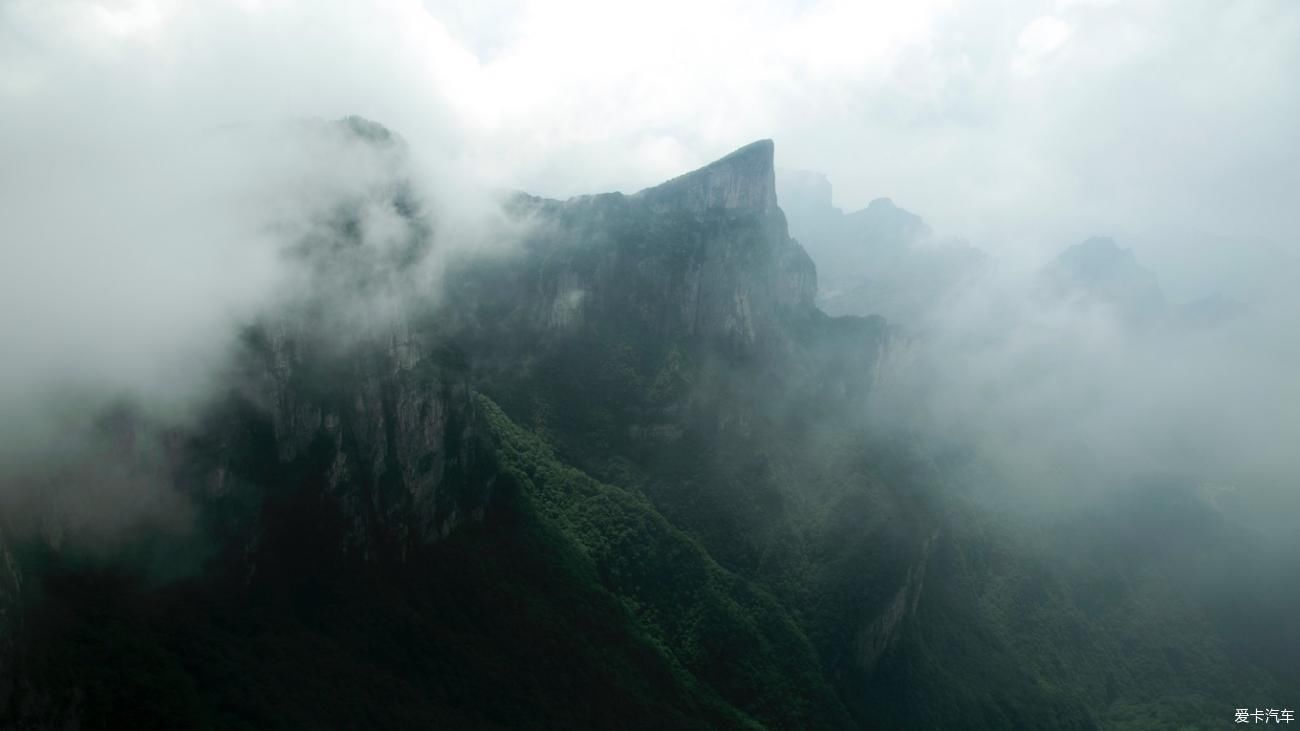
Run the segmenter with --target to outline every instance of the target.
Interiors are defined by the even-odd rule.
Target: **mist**
[[[1247,704],[1284,704],[1297,683],[1300,466],[1300,206],[1300,4],[1286,0],[1003,0],[662,0],[0,0],[0,726],[407,727],[1124,728],[1225,724]]]
[[[994,268],[933,303],[919,332],[892,348],[899,375],[878,400],[891,422],[971,445],[1041,476],[1066,457],[1125,474],[1170,466],[1278,481],[1295,473],[1297,343],[1286,321],[1294,311],[1296,148],[1290,142],[1300,103],[1289,82],[1300,65],[1300,12],[1287,2],[1236,6],[1062,0],[1002,4],[723,3],[614,8],[588,3],[325,2],[15,2],[0,7],[0,309],[0,335],[9,346],[0,377],[6,453],[38,455],[61,423],[53,403],[107,405],[125,396],[163,420],[182,421],[213,391],[236,333],[262,313],[340,284],[300,254],[344,201],[362,211],[361,240],[380,267],[417,238],[432,252],[487,247],[504,238],[492,190],[515,189],[559,197],[609,189],[636,190],[706,162],[755,137],[775,137],[780,166],[825,171],[835,183],[835,204],[849,211],[885,194],[994,256]],[[1113,235],[1156,273],[1172,302],[1219,294],[1247,304],[1247,316],[1214,330],[1133,334],[1104,307],[1078,300],[1045,300],[1035,294],[1035,274],[1064,246],[1100,232]],[[336,333],[357,332],[400,316],[410,298],[436,299],[441,257],[421,250],[419,271],[377,283],[360,305],[335,301]],[[354,115],[379,121],[400,137],[387,152],[324,132],[325,122]],[[423,231],[407,230],[385,201],[400,178],[420,203]]]
[[[1203,480],[1270,477],[1280,484],[1299,467],[1291,446],[1299,434],[1300,394],[1296,387],[1297,344],[1282,311],[1253,310],[1234,321],[1203,329],[1163,325],[1159,331],[1136,331],[1103,302],[1042,300],[1025,280],[991,274],[943,304],[920,334],[900,344],[881,399],[900,399],[888,413],[901,421],[920,420],[928,433],[976,442],[983,453],[1011,461],[1044,460],[1060,469],[1068,459],[1092,470],[1098,483],[1105,477],[1174,470]]]
[[[182,535],[191,527],[190,505],[174,488],[168,434],[187,426],[231,383],[232,361],[241,332],[268,317],[285,318],[306,307],[325,317],[339,347],[396,328],[414,302],[435,302],[443,257],[490,240],[499,248],[510,238],[496,223],[497,197],[439,148],[413,148],[404,138],[370,122],[347,116],[358,100],[296,102],[277,91],[304,74],[259,78],[257,59],[233,51],[245,41],[269,50],[278,28],[249,26],[240,7],[9,3],[0,8],[0,137],[0,337],[7,345],[0,371],[0,489],[10,531],[21,539],[39,532],[55,545],[71,539],[81,548],[104,553],[142,526]],[[332,45],[304,43],[301,53],[323,64],[335,53]],[[246,81],[262,78],[263,85],[241,82],[230,64],[248,62]],[[345,218],[353,236],[341,242],[336,231]]]
[[[924,214],[932,224],[1014,262],[1044,261],[1064,244],[1103,232],[1115,235],[1168,278],[1171,291],[1223,269],[1222,262],[1258,261],[1234,275],[1234,297],[1277,265],[1242,251],[1290,250],[1298,223],[1290,199],[1300,174],[1289,139],[1300,105],[1289,83],[1299,61],[1300,11],[1283,2],[1226,8],[1214,3],[1015,2],[992,9],[966,3],[731,3],[640,8],[583,3],[329,2],[240,2],[200,4],[146,1],[45,3],[20,0],[0,7],[0,54],[7,273],[58,271],[58,247],[21,244],[38,220],[63,219],[53,236],[78,241],[110,264],[92,283],[65,278],[67,292],[150,275],[132,256],[147,256],[153,239],[177,240],[153,266],[197,264],[180,277],[151,276],[152,286],[203,292],[194,302],[254,300],[270,276],[258,262],[228,261],[251,237],[235,204],[239,183],[258,178],[231,148],[195,161],[214,131],[224,126],[360,116],[378,121],[407,138],[419,175],[434,180],[432,200],[452,212],[476,205],[457,196],[480,187],[515,188],[558,197],[610,189],[636,190],[711,160],[759,136],[776,138],[782,167],[822,170],[836,182],[836,203],[849,211],[885,194]],[[71,228],[73,218],[135,243],[100,246]],[[213,223],[178,235],[191,216],[166,214],[184,204]],[[146,236],[115,220],[149,219],[159,235]],[[11,306],[31,300],[22,288],[6,287]],[[234,240],[229,248],[191,241]],[[135,312],[114,322],[144,322]],[[188,322],[183,304],[172,321]]]
[[[438,93],[411,95],[416,64],[382,34],[401,23],[400,7],[390,7],[375,35],[357,31],[361,7],[309,8],[320,29],[304,26],[308,6],[258,7],[254,4],[50,3],[15,2],[0,7],[0,92],[3,103],[0,191],[0,266],[4,311],[0,333],[11,346],[0,379],[0,400],[13,415],[15,403],[69,388],[147,393],[153,402],[184,402],[203,389],[236,328],[302,283],[302,264],[285,256],[334,207],[346,202],[363,205],[362,238],[367,249],[391,248],[398,233],[373,198],[398,182],[409,185],[450,244],[474,238],[472,231],[497,205],[475,174],[453,158],[458,132],[443,118]],[[423,140],[411,146],[401,138],[386,151],[331,132],[326,122],[365,112]],[[340,43],[368,62],[345,75]]]
[[[1220,278],[1188,279],[1176,295],[1165,292],[1163,274],[1123,241],[1058,242],[1055,257],[1031,258],[983,253],[948,231],[933,231],[911,212],[878,203],[865,213],[844,215],[808,192],[819,180],[804,173],[786,173],[779,185],[788,201],[791,230],[809,249],[822,274],[822,304],[836,315],[885,315],[892,331],[873,383],[866,417],[877,436],[919,446],[945,466],[947,489],[1015,518],[1062,520],[1153,485],[1174,485],[1205,497],[1220,510],[1290,544],[1294,535],[1272,512],[1295,504],[1294,482],[1300,466],[1294,447],[1300,432],[1300,340],[1290,322],[1300,305],[1294,293],[1266,284],[1286,275],[1289,258],[1266,248],[1241,254]]]

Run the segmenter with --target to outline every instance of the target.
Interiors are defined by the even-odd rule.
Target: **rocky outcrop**
[[[586,334],[633,327],[663,340],[702,339],[745,350],[776,337],[781,319],[813,310],[817,277],[813,261],[789,236],[785,216],[776,205],[772,141],[764,140],[745,147],[705,167],[630,196],[617,193],[576,198],[561,202],[520,195],[509,206],[514,214],[532,225],[523,249],[526,260],[486,272],[480,266],[452,285],[533,332]]]
[[[292,330],[280,323],[269,328],[255,357],[262,363],[257,400],[269,406],[277,457],[286,470],[315,476],[325,494],[337,502],[347,524],[343,547],[370,559],[383,551],[402,557],[413,547],[443,538],[464,521],[481,519],[491,494],[491,467],[479,444],[472,390],[467,374],[438,362],[436,345],[401,326],[384,336],[359,343],[343,354],[330,353],[331,344],[317,334]]]
[[[355,116],[329,125],[328,133],[342,136],[356,155],[373,157],[375,169],[333,201],[320,201],[318,214],[300,228],[302,234],[285,248],[286,261],[302,275],[297,289],[286,293],[280,305],[247,331],[235,381],[252,410],[229,415],[213,429],[221,447],[203,482],[209,499],[220,500],[249,480],[273,490],[295,489],[319,493],[335,507],[343,520],[341,549],[365,559],[406,556],[413,548],[442,539],[464,521],[482,518],[491,492],[492,468],[479,442],[470,376],[426,326],[412,324],[429,306],[420,266],[434,245],[433,227],[408,178],[405,142],[381,125]],[[269,432],[257,437],[264,443],[233,449],[259,418],[268,422]],[[275,465],[249,469],[247,454],[272,453]]]
[[[704,167],[639,192],[633,197],[645,201],[657,212],[689,212],[698,213],[715,209],[746,210],[765,212],[777,206],[774,164],[774,143],[770,140],[760,140],[745,146]]]

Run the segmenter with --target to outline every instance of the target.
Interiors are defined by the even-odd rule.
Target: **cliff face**
[[[718,340],[744,351],[775,337],[779,319],[811,313],[816,291],[816,270],[806,252],[789,237],[784,215],[776,206],[772,142],[760,140],[705,167],[630,196],[614,194],[581,197],[562,202],[522,196],[512,202],[513,211],[532,225],[522,264],[496,271],[497,281],[483,282],[477,294],[488,296],[518,324],[539,331],[594,333],[609,328],[638,328],[659,338]]]
[[[343,550],[367,559],[383,556],[404,557],[413,548],[444,538],[463,521],[483,519],[494,477],[478,433],[470,377],[430,341],[401,326],[363,340],[338,354],[322,335],[279,321],[262,325],[250,334],[245,360],[245,397],[262,406],[270,422],[269,434],[277,461],[273,471],[282,478],[306,480],[325,497],[336,504],[346,526],[341,537]],[[223,456],[208,478],[218,499],[224,491],[226,478],[240,469]],[[219,429],[235,432],[247,428],[245,416],[228,419]]]
[[[655,211],[700,213],[721,209],[741,211],[765,212],[777,207],[774,164],[774,143],[770,140],[761,140],[749,144],[710,164],[656,186],[641,191],[633,197],[646,201]]]
[[[282,253],[300,278],[278,305],[246,330],[234,362],[234,391],[247,408],[236,411],[219,402],[216,416],[199,440],[207,444],[216,440],[210,474],[203,479],[205,499],[224,500],[226,492],[248,482],[273,483],[274,489],[316,492],[336,510],[343,525],[340,543],[345,552],[367,559],[406,556],[412,549],[436,541],[467,520],[481,519],[491,491],[491,468],[479,444],[469,373],[427,328],[413,324],[427,305],[423,262],[434,248],[434,227],[410,178],[405,142],[381,125],[353,116],[313,132],[342,147],[350,157],[367,162],[368,172],[331,201],[315,201],[319,212],[296,229],[298,236]],[[268,427],[258,443],[225,449],[258,425]],[[265,452],[255,467],[249,456]]]

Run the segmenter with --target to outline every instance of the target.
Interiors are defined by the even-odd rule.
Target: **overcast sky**
[[[171,2],[167,0],[4,0],[0,2],[0,152],[5,160],[41,149],[28,135],[64,142],[167,125],[194,127],[291,115],[333,117],[356,112],[395,127],[428,157],[451,156],[490,181],[557,196],[610,188],[638,189],[761,137],[776,139],[779,166],[826,171],[835,185],[837,205],[853,209],[884,195],[924,215],[945,233],[969,236],[982,244],[1050,242],[1054,248],[1091,233],[1140,233],[1157,230],[1295,240],[1300,150],[1300,5],[1289,0],[1130,2],[1071,0],[977,2],[766,1],[447,0]]]

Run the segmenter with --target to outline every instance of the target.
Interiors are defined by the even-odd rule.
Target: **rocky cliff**
[[[73,718],[131,718],[140,728],[205,718],[211,726],[432,725],[840,728],[854,723],[826,660],[840,634],[892,648],[902,625],[896,606],[920,602],[924,559],[862,579],[867,558],[890,550],[912,557],[921,540],[919,510],[873,482],[871,501],[841,475],[863,469],[855,448],[822,454],[826,438],[847,444],[884,339],[878,319],[827,317],[816,309],[817,271],[776,205],[772,142],[761,140],[696,171],[632,195],[606,194],[556,201],[518,194],[506,206],[523,237],[508,251],[452,261],[437,298],[422,290],[421,259],[439,248],[435,229],[401,168],[320,209],[284,253],[302,268],[301,285],[244,328],[219,390],[192,423],[168,430],[168,477],[195,508],[194,557],[183,575],[137,580],[136,556],[177,551],[170,537],[150,538],[131,556],[89,561],[43,546],[42,594],[17,665],[28,681],[19,699],[0,704],[0,719],[38,727]],[[346,138],[396,165],[402,153],[394,134],[352,118],[339,126]],[[384,247],[367,238],[368,216],[383,215]],[[845,524],[834,537],[815,530],[830,510]],[[847,559],[813,571],[804,561],[823,552]],[[13,592],[0,571],[0,611]],[[861,672],[876,657],[851,659]]]
[[[529,222],[531,232],[524,243],[525,261],[486,272],[475,264],[468,274],[477,281],[459,283],[458,292],[509,318],[513,325],[540,331],[597,333],[609,328],[642,330],[660,339],[698,339],[722,341],[742,351],[775,338],[778,320],[811,313],[816,291],[816,269],[806,252],[789,237],[784,215],[776,205],[772,143],[765,140],[748,145],[712,164],[631,196],[615,193],[555,201],[520,195],[511,202],[512,214]]]
[[[427,337],[419,336],[402,324],[361,339],[339,354],[329,337],[279,321],[267,322],[250,331],[243,359],[244,377],[241,398],[266,410],[277,463],[272,472],[280,478],[309,480],[328,499],[336,502],[347,525],[341,538],[345,550],[369,559],[383,555],[403,557],[413,548],[445,537],[463,521],[481,519],[490,497],[494,478],[477,429],[470,375]],[[209,479],[214,497],[220,498],[239,469],[228,452],[219,454]],[[219,438],[230,444],[247,425],[248,415],[242,414],[218,421]]]
[[[775,188],[774,143],[770,140],[761,140],[749,144],[708,165],[653,187],[641,191],[633,197],[647,202],[655,211],[700,213],[721,209],[740,211],[766,212],[777,207],[777,197]]]

